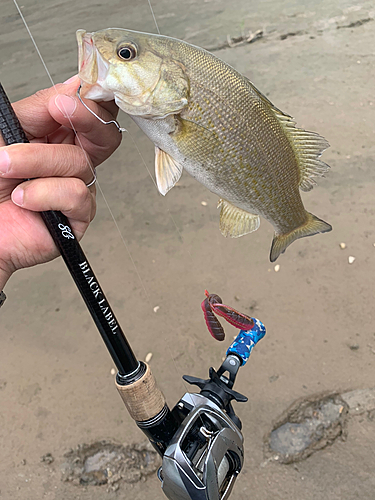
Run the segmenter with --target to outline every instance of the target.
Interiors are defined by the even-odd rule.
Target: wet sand
[[[283,465],[265,460],[263,441],[273,423],[294,400],[322,392],[341,392],[375,386],[374,274],[375,270],[374,171],[374,55],[375,11],[371,2],[307,1],[303,2],[193,1],[154,0],[153,5],[161,32],[212,49],[225,45],[227,38],[262,29],[263,37],[254,43],[219,50],[215,53],[247,76],[278,108],[295,117],[298,126],[321,134],[332,144],[322,157],[332,168],[310,193],[303,193],[305,208],[333,225],[333,232],[296,241],[278,261],[279,271],[267,260],[274,230],[264,219],[258,232],[236,240],[221,237],[216,197],[186,174],[166,198],[160,196],[148,171],[153,172],[154,147],[124,114],[119,122],[129,130],[119,150],[98,170],[100,187],[114,215],[122,235],[117,230],[100,192],[98,196],[98,214],[81,243],[137,355],[142,359],[152,351],[151,367],[171,407],[187,389],[181,378],[184,373],[205,378],[210,366],[218,367],[236,330],[228,326],[226,342],[216,343],[207,332],[200,308],[205,288],[220,295],[226,303],[260,319],[268,327],[266,335],[239,376],[236,389],[249,397],[249,403],[235,406],[245,433],[245,467],[230,498],[234,499],[330,500],[373,499],[375,488],[375,421],[364,414],[349,421],[347,441],[339,440],[296,465]],[[115,389],[110,358],[61,259],[49,264],[16,273],[6,287],[8,299],[0,314],[0,498],[19,500],[90,500],[123,498],[160,500],[164,497],[155,475],[131,485],[122,485],[118,491],[107,491],[106,486],[78,486],[61,480],[62,455],[79,444],[106,439],[126,444],[143,441],[143,436],[129,417]],[[91,31],[111,26],[156,32],[147,1],[65,2],[38,0],[25,0],[22,10],[55,82],[63,81],[76,72],[77,56],[75,30],[81,28]],[[0,15],[0,51],[1,81],[13,101],[51,85],[11,0],[3,0]],[[40,460],[47,452],[55,458],[51,464]],[[133,143],[141,150],[147,169]]]

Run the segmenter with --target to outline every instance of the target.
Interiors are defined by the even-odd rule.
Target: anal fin
[[[183,167],[177,162],[168,154],[156,146],[155,147],[155,172],[158,190],[164,197],[170,189],[176,184],[182,175]]]
[[[254,231],[258,229],[260,224],[260,220],[259,215],[254,215],[235,206],[226,200],[220,199],[218,204],[218,208],[221,208],[220,217],[220,230],[224,237],[228,237],[237,238]]]

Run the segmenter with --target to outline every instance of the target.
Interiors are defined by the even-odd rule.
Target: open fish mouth
[[[92,33],[88,33],[84,30],[78,30],[76,34],[77,38],[79,55],[79,61],[78,63],[79,71],[78,75],[81,80],[81,96],[96,101],[108,101],[114,99],[114,94],[103,87],[109,71],[109,63],[105,61],[96,47],[92,37]]]

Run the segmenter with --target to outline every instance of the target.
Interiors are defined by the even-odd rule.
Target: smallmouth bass
[[[293,118],[276,108],[249,80],[223,61],[203,49],[169,37],[120,29],[107,29],[93,33],[86,33],[83,29],[77,32],[79,51],[79,74],[82,84],[81,96],[98,101],[112,100],[135,121],[155,145],[155,170],[158,189],[164,196],[180,178],[184,169],[211,191],[219,196],[220,218],[220,230],[224,236],[239,237],[258,229],[261,216],[272,224],[275,231],[270,254],[271,263],[296,239],[330,231],[332,226],[305,210],[299,190],[308,191],[315,185],[314,176],[322,176],[330,167],[320,160],[320,156],[329,145],[325,139],[317,134],[296,128]]]

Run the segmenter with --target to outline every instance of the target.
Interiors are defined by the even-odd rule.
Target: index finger
[[[122,137],[115,125],[108,125],[104,124],[81,103],[77,95],[76,95],[80,80],[77,77],[72,79],[72,83],[69,86],[69,92],[66,91],[66,86],[61,84],[55,87],[59,94],[50,100],[48,106],[49,111],[52,117],[64,127],[73,129],[76,133],[75,143],[84,148],[90,157],[95,167],[109,157],[119,145]],[[109,122],[116,119],[118,108],[114,102],[98,103],[86,100],[86,105],[105,122]]]
[[[31,96],[13,104],[14,109],[27,135],[29,140],[46,137],[54,133],[62,126],[75,130],[78,134],[78,139],[75,140],[77,145],[81,145],[87,151],[95,166],[103,161],[117,148],[121,141],[121,136],[114,126],[105,126],[80,103],[76,95],[81,80],[76,76],[67,81],[66,84],[58,84],[53,87],[39,91]],[[106,121],[114,120],[117,116],[118,108],[114,102],[98,103],[90,101],[90,106],[96,114]]]
[[[63,84],[57,84],[52,87],[41,90],[30,96],[14,103],[12,105],[26,133],[32,138],[43,137],[52,133],[62,125],[66,126],[71,128],[69,118],[64,115],[64,110],[52,107],[55,112],[51,116],[51,102],[54,102],[55,98],[61,94],[68,96],[75,100],[78,105],[79,101],[76,96],[78,88],[80,84],[80,79],[76,75]],[[107,120],[115,119],[119,109],[113,101],[98,104],[91,101],[95,113]],[[81,131],[83,132],[88,131],[99,122],[88,111],[82,116]]]

